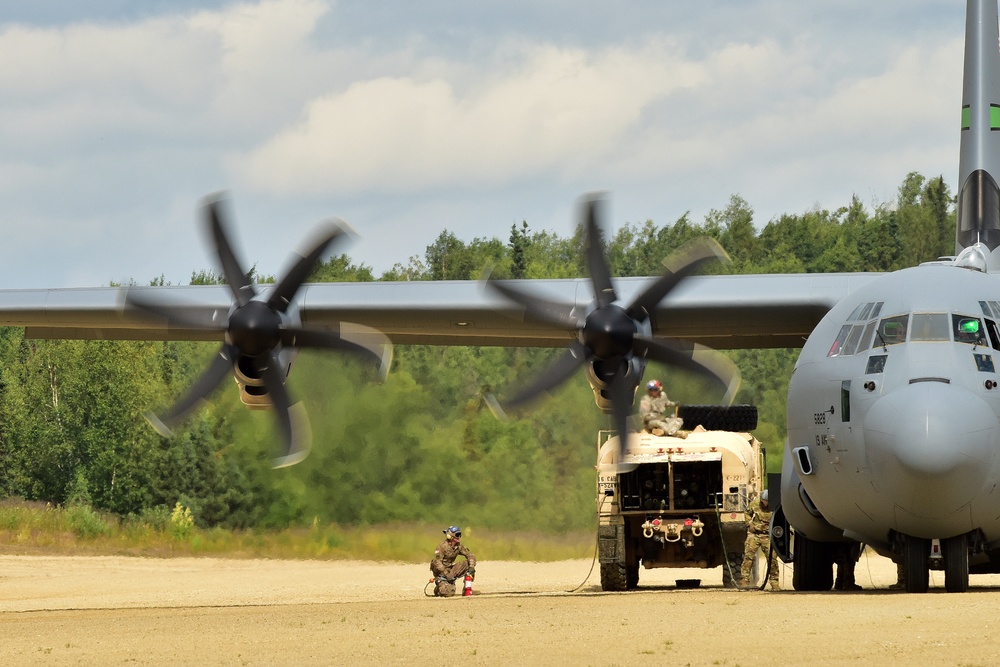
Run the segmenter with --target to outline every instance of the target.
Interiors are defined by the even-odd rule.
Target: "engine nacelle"
[[[586,365],[586,376],[593,391],[596,404],[605,414],[613,414],[614,410],[612,400],[608,391],[612,380],[619,371],[620,367],[607,368],[601,360],[597,359]],[[645,360],[638,357],[632,356],[626,368],[626,379],[632,383],[634,400],[635,392],[642,379],[645,368]]]
[[[257,368],[254,358],[246,355],[239,355],[234,362],[233,366],[234,378],[240,389],[240,398],[243,404],[251,409],[271,409],[271,401],[261,375]],[[292,356],[294,356],[294,350],[282,350],[278,355],[278,359],[281,364],[282,380],[286,381],[290,373]]]

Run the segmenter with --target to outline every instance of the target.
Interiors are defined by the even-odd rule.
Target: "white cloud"
[[[908,170],[957,172],[957,96],[960,85],[962,11],[957,2],[926,0],[918,6],[872,5],[872,19],[859,22],[856,5],[763,0],[701,7],[640,0],[626,14],[613,7],[488,2],[456,11],[452,2],[364,4],[315,0],[248,1],[199,10],[191,0],[179,11],[112,18],[107,6],[95,19],[0,25],[0,215],[8,242],[0,248],[0,263],[27,285],[77,283],[83,275],[147,279],[150,265],[179,281],[208,263],[196,235],[193,211],[202,194],[232,187],[250,260],[273,272],[284,259],[288,240],[321,216],[343,215],[360,229],[394,236],[391,255],[385,242],[356,246],[357,257],[380,270],[417,253],[443,229],[461,227],[464,237],[503,235],[514,220],[566,233],[574,197],[589,189],[609,189],[625,219],[671,221],[689,208],[695,217],[738,191],[762,214],[795,211],[804,204],[842,205],[853,190],[893,191]]]
[[[328,190],[408,192],[457,182],[467,186],[518,181],[546,173],[578,169],[608,155],[651,100],[696,78],[696,68],[683,63],[667,67],[676,57],[664,48],[651,44],[635,50],[616,48],[592,55],[578,49],[560,49],[539,45],[526,46],[515,68],[498,72],[486,72],[482,81],[463,90],[460,84],[439,78],[385,77],[353,83],[343,91],[330,93],[308,103],[303,121],[283,131],[251,154],[234,159],[234,169],[256,186],[286,194],[323,192]]]

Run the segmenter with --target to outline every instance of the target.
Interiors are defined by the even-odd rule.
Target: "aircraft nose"
[[[936,380],[911,383],[887,393],[871,407],[864,419],[865,446],[873,481],[892,494],[899,508],[919,517],[943,517],[967,505],[981,488],[991,467],[1000,432],[997,416],[988,404],[970,391]]]

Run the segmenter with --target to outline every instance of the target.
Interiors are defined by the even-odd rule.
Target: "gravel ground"
[[[0,556],[0,620],[5,634],[0,645],[0,664],[88,665],[141,664],[170,665],[433,665],[456,661],[464,664],[629,665],[771,665],[775,664],[996,665],[1000,575],[974,576],[969,594],[945,594],[942,573],[933,571],[931,593],[915,596],[888,590],[896,575],[893,563],[866,553],[857,568],[862,592],[813,594],[790,591],[791,570],[782,570],[783,592],[723,590],[720,570],[642,570],[639,591],[604,594],[588,559],[553,563],[481,562],[472,598],[434,599],[423,595],[429,575],[427,566],[395,563],[97,557]],[[682,591],[673,583],[678,579],[701,578],[701,587]]]

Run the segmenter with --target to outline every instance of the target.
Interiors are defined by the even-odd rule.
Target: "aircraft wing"
[[[474,281],[418,281],[410,282],[321,283],[303,285],[295,300],[304,324],[337,327],[344,321],[379,329],[397,344],[516,346],[548,347],[565,345],[574,335],[563,329],[524,320],[522,309]],[[799,347],[826,312],[847,294],[879,275],[872,273],[843,274],[769,274],[696,276],[687,279],[652,312],[655,334],[688,340],[717,349]],[[167,286],[154,287],[0,290],[0,325],[25,327],[27,337],[68,339],[221,340],[225,330],[207,331],[168,325],[162,320],[126,305],[126,292],[134,289],[156,300],[166,312],[176,307],[179,321],[224,322],[233,298],[227,286]],[[590,280],[584,279],[517,281],[520,288],[544,299],[576,305],[585,314],[593,299]],[[619,297],[627,302],[647,284],[650,278],[624,278],[614,281]]]

